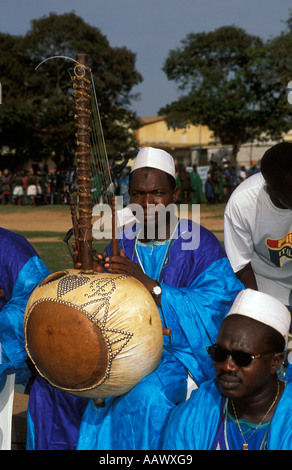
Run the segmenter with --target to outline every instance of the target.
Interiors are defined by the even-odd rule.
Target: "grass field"
[[[70,246],[71,242],[69,242],[69,246],[61,240],[61,237],[59,241],[49,242],[50,241],[45,242],[31,241],[31,243],[43,260],[48,268],[51,272],[55,272],[67,268],[73,268],[72,255],[72,247]],[[107,240],[102,242],[95,242],[93,247],[99,251],[103,251],[104,247],[108,244]]]
[[[35,207],[25,206],[17,207],[12,205],[0,206],[0,226],[10,229],[24,236],[31,243],[43,260],[51,272],[73,267],[72,258],[72,249],[71,244],[73,240],[73,236],[67,245],[63,240],[67,232],[71,227],[70,210],[68,205],[51,205]],[[200,208],[200,223],[213,232],[222,243],[223,241],[223,217],[225,204],[213,205],[202,204]],[[94,248],[101,252],[107,244],[109,240],[93,241]],[[55,221],[58,217],[59,224],[56,226]],[[62,229],[60,232],[60,225]]]
[[[27,239],[35,249],[51,272],[55,272],[67,268],[73,268],[72,253],[73,252],[71,244],[74,240],[73,236],[67,245],[63,240],[66,233],[44,232],[16,231],[14,232],[19,233]],[[103,241],[94,241],[94,248],[99,251],[103,251],[104,248],[108,243],[107,239]],[[42,237],[42,241],[37,240]]]

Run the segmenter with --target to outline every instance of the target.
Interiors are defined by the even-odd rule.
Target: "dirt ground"
[[[41,211],[38,207],[35,211],[33,207],[30,212],[18,213],[10,213],[1,215],[1,207],[0,210],[0,225],[9,230],[27,231],[60,232],[67,232],[68,228],[70,228],[72,224],[70,210],[68,206],[68,215],[66,212],[52,211],[49,212],[45,211]]]
[[[25,231],[62,232],[66,233],[72,224],[70,211],[68,206],[68,213],[65,211],[43,211],[38,208],[32,208],[30,212],[21,213],[1,214],[1,207],[0,210],[0,226],[10,230]],[[24,450],[26,441],[26,415],[28,399],[28,395],[21,393],[14,393],[14,400],[12,430],[12,450]],[[214,216],[214,212],[205,207],[201,212],[200,217],[200,223],[207,228],[215,233],[219,241],[223,242],[223,217]],[[49,240],[40,238],[37,241]],[[54,241],[54,237],[50,237],[50,241]]]

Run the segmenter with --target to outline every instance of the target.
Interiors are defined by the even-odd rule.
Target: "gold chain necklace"
[[[250,436],[246,439],[245,439],[240,425],[239,422],[233,400],[231,400],[231,402],[234,414],[237,424],[238,427],[244,441],[243,446],[243,450],[248,450],[248,447],[247,440],[249,440],[254,434],[258,429],[261,424],[262,424],[266,417],[269,413],[277,401],[280,390],[280,383],[278,379],[277,380],[277,392],[275,397],[271,405],[266,413],[260,422]]]

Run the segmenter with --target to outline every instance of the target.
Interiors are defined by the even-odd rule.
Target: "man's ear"
[[[284,353],[275,353],[273,356],[271,364],[271,372],[275,374],[279,368],[280,368],[284,361]]]
[[[173,202],[176,203],[178,199],[179,195],[179,189],[180,188],[176,187],[173,192]]]

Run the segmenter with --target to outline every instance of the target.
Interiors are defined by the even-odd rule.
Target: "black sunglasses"
[[[236,366],[242,367],[246,367],[251,364],[252,360],[260,358],[265,355],[275,352],[271,350],[258,354],[254,355],[240,350],[235,350],[231,351],[221,347],[216,344],[214,344],[206,348],[209,355],[214,362],[224,362],[230,354]]]

